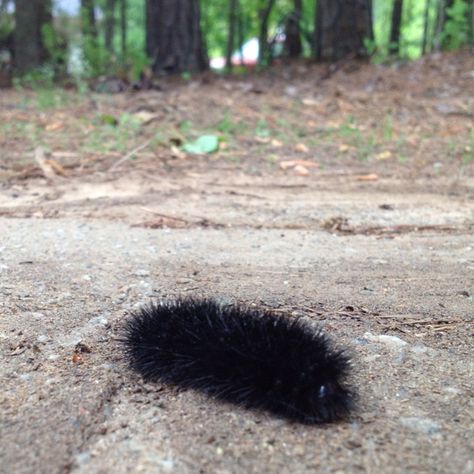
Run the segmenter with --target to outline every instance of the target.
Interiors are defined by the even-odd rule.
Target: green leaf
[[[217,136],[213,135],[203,135],[196,140],[192,142],[185,143],[182,147],[183,151],[194,154],[205,154],[212,153],[218,150],[219,146],[219,141]]]

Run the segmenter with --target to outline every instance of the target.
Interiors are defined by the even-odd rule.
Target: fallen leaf
[[[382,152],[378,154],[377,154],[375,158],[378,160],[384,160],[388,159],[392,156],[392,152],[388,150],[386,150]]]
[[[193,154],[207,154],[215,152],[219,149],[219,141],[216,135],[202,135],[197,139],[193,142],[185,143],[182,147],[183,151]]]
[[[62,165],[58,163],[58,162],[51,158],[50,159],[46,159],[44,162],[52,168],[57,175],[66,176],[66,172]]]
[[[74,353],[72,357],[72,362],[75,364],[82,364],[84,361],[81,355],[77,353]]]
[[[294,167],[294,169],[295,173],[300,176],[307,176],[309,175],[309,171],[305,166],[301,165],[298,165]]]
[[[358,181],[376,181],[379,179],[378,175],[374,173],[370,173],[370,174],[363,175],[359,175],[354,178]]]
[[[295,150],[298,152],[304,153],[308,153],[309,152],[309,148],[304,144],[303,143],[299,143],[295,146]]]
[[[279,165],[282,170],[286,170],[292,168],[294,168],[298,166],[302,166],[306,168],[317,168],[321,165],[312,161],[306,160],[286,160],[281,162],[280,161]]]
[[[179,159],[186,159],[187,155],[181,149],[176,146],[172,145],[171,148],[172,156]]]
[[[45,157],[45,153],[43,147],[38,147],[35,149],[34,156],[35,160],[38,165],[46,178],[50,180],[53,180],[57,178],[57,176],[52,165],[49,162],[54,160],[47,160]]]
[[[271,145],[274,147],[282,147],[283,145],[284,144],[280,141],[276,139],[272,139],[271,141]]]
[[[339,152],[345,153],[345,152],[349,151],[351,147],[349,145],[345,144],[341,144],[339,147]]]
[[[133,114],[133,117],[139,121],[141,123],[145,125],[150,123],[155,120],[159,119],[159,115],[145,110],[141,110]]]
[[[55,131],[60,130],[64,127],[64,123],[62,122],[54,122],[47,125],[46,124],[45,130],[50,132],[51,131]]]
[[[303,98],[302,101],[303,104],[307,106],[315,106],[319,104],[320,102],[313,98]]]

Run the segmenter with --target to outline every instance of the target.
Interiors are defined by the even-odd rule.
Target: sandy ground
[[[397,182],[385,188],[374,182],[342,187],[330,178],[265,179],[232,175],[215,180],[211,173],[182,180],[164,179],[160,186],[138,177],[68,182],[67,186],[33,183],[19,197],[12,188],[1,193],[0,289],[1,393],[1,473],[40,473],[171,472],[184,473],[425,472],[473,473],[472,329],[474,276],[473,201],[471,192],[449,193],[450,182],[444,179],[397,190]],[[301,426],[270,415],[215,402],[195,392],[144,383],[125,366],[118,339],[124,318],[140,304],[151,299],[186,294],[213,296],[227,302],[244,302],[313,318],[354,355],[353,383],[360,395],[360,406],[349,421],[322,427]],[[472,189],[468,178],[464,189]]]

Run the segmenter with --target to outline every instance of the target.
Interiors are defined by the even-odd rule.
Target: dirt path
[[[2,195],[2,212],[24,216],[2,219],[1,270],[2,400],[2,471],[7,472],[273,472],[472,472],[472,299],[474,256],[472,233],[474,202],[468,197],[423,193],[372,191],[369,184],[343,193],[336,189],[321,190],[318,183],[300,179],[285,183],[230,179],[209,187],[208,176],[188,182],[162,182],[161,190],[147,191],[145,184],[77,182],[67,190],[57,187],[58,199],[45,200],[42,184],[20,200]],[[323,428],[300,426],[270,416],[216,403],[198,394],[144,384],[125,368],[116,339],[123,317],[140,302],[180,294],[205,294],[231,301],[254,303],[284,311],[300,313],[317,320],[354,354],[354,382],[361,396],[360,409],[349,422]]]

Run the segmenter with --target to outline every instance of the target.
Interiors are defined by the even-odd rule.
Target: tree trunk
[[[104,37],[106,51],[113,53],[113,41],[115,29],[115,6],[116,0],[106,0],[105,9],[105,39]]]
[[[127,50],[127,0],[120,0],[120,15],[121,49],[122,63],[125,63],[126,56]]]
[[[394,55],[398,55],[400,50],[400,34],[401,24],[403,5],[403,0],[394,0],[394,4],[392,12],[391,25],[390,42],[389,49],[389,53]]]
[[[322,4],[320,0],[316,0],[315,10],[314,27],[312,49],[312,53],[317,62],[322,60],[322,25],[323,25],[322,21],[323,11]]]
[[[200,26],[200,9],[198,0],[146,0],[146,51],[153,62],[153,71],[157,74],[162,73],[177,74],[185,72],[194,72],[206,70],[208,66],[208,61]]]
[[[301,55],[302,51],[301,35],[300,28],[300,24],[302,13],[302,0],[294,0],[294,7],[293,11],[289,16],[286,22],[285,33],[285,49],[288,57],[293,58],[297,58]]]
[[[239,52],[240,65],[244,64],[243,50],[244,40],[244,16],[241,8],[239,4],[238,17],[238,29],[237,36]]]
[[[371,0],[367,0],[368,20],[369,24],[368,39],[372,41],[375,41],[374,27],[373,10],[373,1]]]
[[[269,0],[259,8],[260,27],[259,38],[259,64],[266,64],[268,60],[268,26],[269,18],[275,2],[275,0]]]
[[[445,0],[438,0],[437,5],[437,9],[436,24],[434,33],[433,48],[435,51],[439,51],[441,49],[441,45],[442,33],[444,25],[445,19]]]
[[[431,6],[431,0],[426,0],[424,16],[424,27],[423,34],[422,51],[422,55],[425,55],[427,51],[428,44],[429,24],[429,14]]]
[[[372,0],[318,0],[316,8],[316,13],[313,52],[316,60],[325,60],[336,61],[348,55],[355,55],[360,58],[367,55],[364,40],[373,36],[372,21]]]
[[[237,20],[237,16],[238,0],[229,0],[229,6],[228,29],[228,38],[226,54],[226,66],[231,72],[232,68],[232,55],[234,50],[236,25]]]
[[[470,32],[469,42],[470,46],[471,54],[474,54],[474,0],[471,0],[470,11],[469,10],[470,19],[470,23],[469,21],[470,27]]]
[[[88,37],[94,40],[97,40],[97,26],[96,21],[94,0],[81,0],[81,24],[82,34],[86,37]]]
[[[52,12],[50,0],[16,0],[15,13],[15,36],[14,40],[15,60],[15,67],[18,74],[23,74],[37,67],[48,59],[48,53],[44,44],[42,32],[43,27],[52,24]]]

